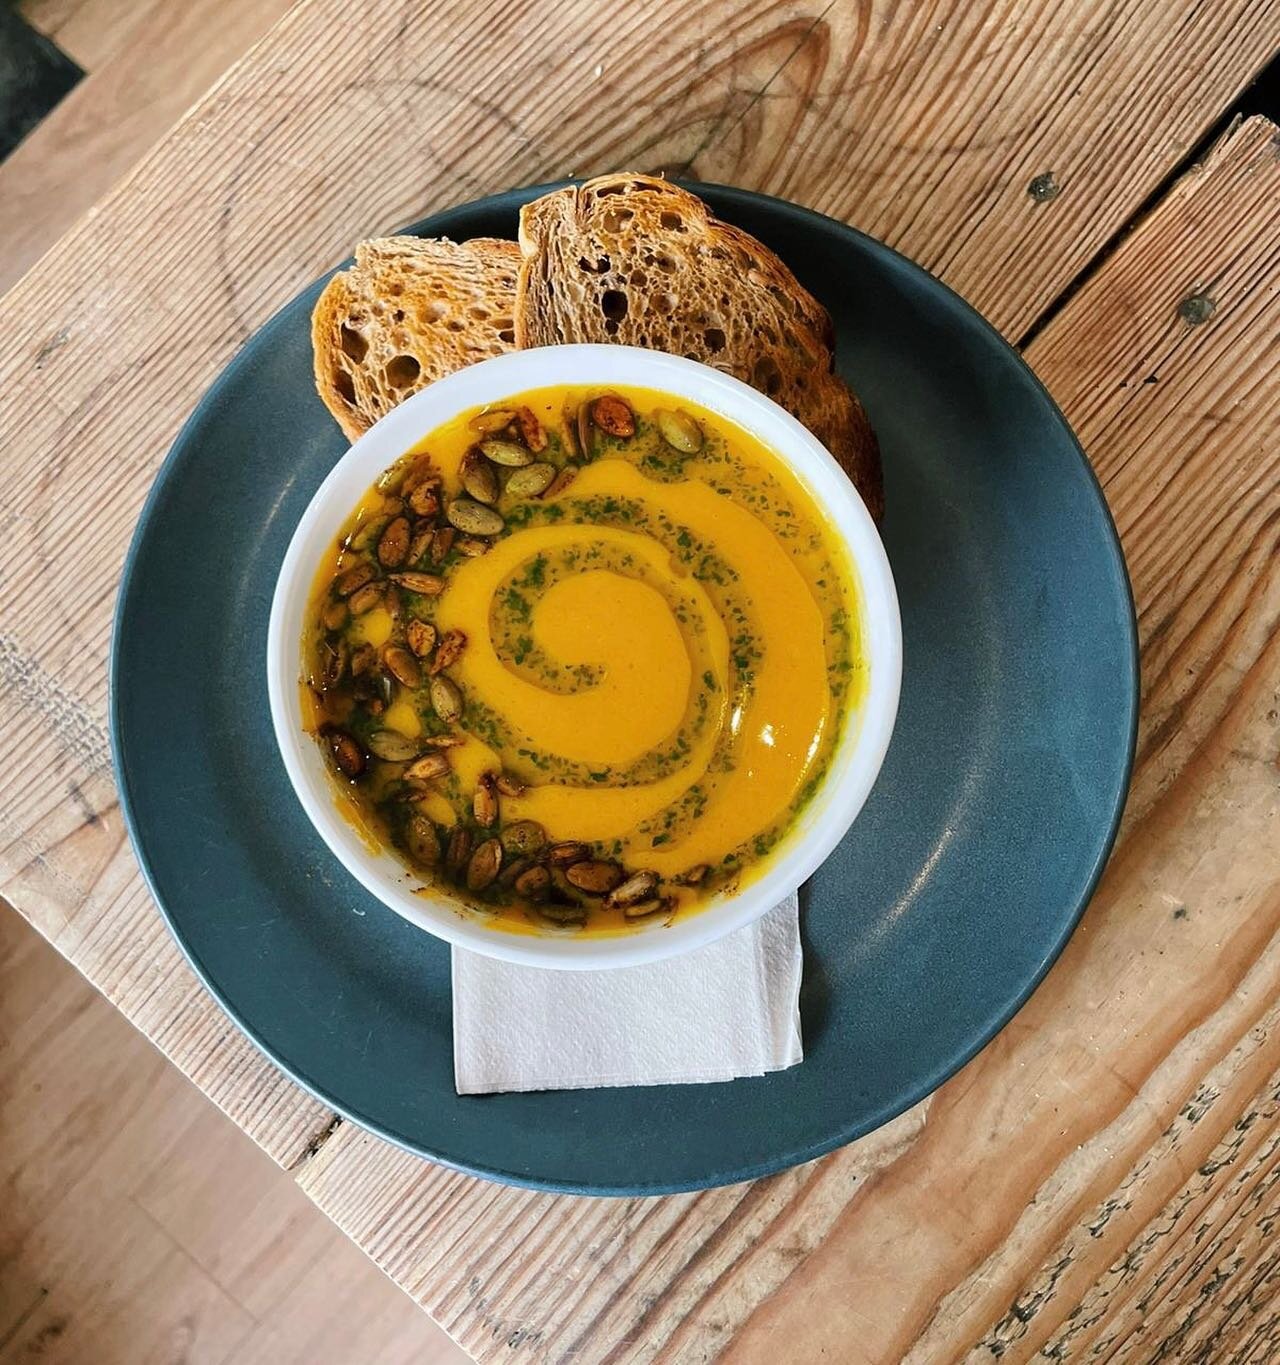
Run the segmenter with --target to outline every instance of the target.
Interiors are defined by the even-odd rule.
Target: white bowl
[[[288,775],[310,820],[339,861],[373,895],[412,923],[454,944],[498,958],[551,968],[598,969],[652,961],[700,947],[757,919],[807,879],[844,836],[873,786],[890,740],[899,698],[902,648],[898,605],[888,561],[872,519],[844,473],[817,439],[773,401],[728,375],[683,358],[636,348],[580,344],[510,353],[467,368],[415,394],[376,424],[339,461],[316,493],[297,527],[282,565],[270,616],[267,669],[273,724]],[[869,662],[869,683],[862,703],[850,716],[821,788],[761,873],[741,889],[678,921],[612,937],[513,934],[488,927],[482,916],[413,892],[414,881],[396,856],[371,851],[336,807],[337,787],[320,745],[304,731],[299,692],[304,615],[318,565],[352,510],[380,473],[431,431],[461,411],[539,387],[563,383],[643,386],[696,402],[743,426],[789,463],[846,543],[858,578],[863,642]]]

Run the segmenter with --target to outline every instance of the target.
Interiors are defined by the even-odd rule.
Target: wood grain
[[[291,1365],[314,1361],[460,1365],[467,1358],[308,1201],[291,1180],[224,1117],[15,912],[0,906],[0,1363],[136,1365],[143,1361]]]
[[[1280,484],[1280,298],[1280,133],[1257,119],[1240,128],[1170,194],[1040,336],[1029,357],[1070,415],[1106,485],[1131,565],[1144,652],[1143,721],[1134,787],[1118,851],[1077,935],[1041,990],[993,1045],[922,1107],[879,1135],[820,1162],[752,1186],[657,1201],[568,1200],[489,1188],[422,1164],[346,1126],[299,1175],[304,1188],[483,1362],[521,1349],[528,1360],[951,1361],[1234,1359],[1280,1353],[1280,1247],[1266,1248],[1280,1205]]]

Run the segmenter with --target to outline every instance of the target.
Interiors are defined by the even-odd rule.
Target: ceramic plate
[[[308,315],[323,280],[292,301],[247,344],[194,412],[164,464],[138,526],[120,590],[112,659],[112,736],[123,807],[140,863],[170,927],[202,979],[241,1028],[280,1066],[337,1111],[403,1147],[471,1172],[550,1190],[654,1194],[744,1180],[808,1160],[866,1133],[923,1097],[986,1044],[1024,1002],[1062,948],[1094,887],[1114,837],[1131,767],[1137,708],[1136,636],[1128,581],[1113,525],[1094,477],[1066,422],[1015,352],[955,294],[891,250],[836,222],[746,191],[696,186],[717,212],[773,246],[834,315],[841,368],[863,399],[883,445],[888,511],[883,531],[903,610],[904,682],[897,728],[878,783],[854,828],[803,891],[805,1062],[775,1076],[721,1084],[458,1098],[453,1089],[449,949],[374,901],[327,852],[289,787],[270,727],[265,684],[266,621],[277,572],[300,513],[346,444],[312,388]],[[409,229],[423,235],[514,236],[518,209],[534,188],[454,208]]]

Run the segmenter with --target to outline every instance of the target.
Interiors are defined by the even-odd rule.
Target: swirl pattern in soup
[[[687,402],[636,388],[599,393],[564,386],[522,394],[441,426],[386,472],[356,508],[316,581],[304,644],[308,725],[331,753],[347,813],[375,844],[394,846],[427,894],[446,894],[513,931],[613,932],[690,910],[757,873],[815,791],[865,679],[852,568],[820,508],[781,460],[735,424]]]

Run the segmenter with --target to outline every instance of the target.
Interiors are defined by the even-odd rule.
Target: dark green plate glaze
[[[346,443],[313,392],[308,320],[320,283],[296,298],[250,341],[200,404],[169,454],[140,520],[120,591],[112,660],[112,736],[122,803],[140,863],[169,925],[199,974],[232,1017],[274,1061],[333,1108],[397,1144],[472,1173],[572,1193],[660,1193],[746,1180],[813,1158],[873,1129],[926,1095],[989,1041],[1029,996],[1065,943],[1093,890],[1114,838],[1132,761],[1137,705],[1136,635],[1128,580],[1112,522],[1094,477],[1066,422],[1015,352],[963,301],[903,257],[835,221],[745,191],[698,186],[717,212],[771,244],[833,313],[842,367],[864,400],[883,445],[888,505],[884,533],[900,596],[905,640],[904,686],[896,733],[878,784],[852,831],[806,889],[805,1062],[784,1073],[726,1084],[460,1098],[453,1091],[449,948],[382,908],[340,868],[307,822],[284,775],[268,717],[264,660],[268,610],[279,565],[298,517]],[[513,236],[527,189],[450,210],[414,227],[421,234]]]

